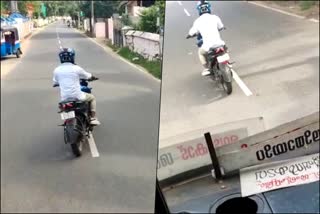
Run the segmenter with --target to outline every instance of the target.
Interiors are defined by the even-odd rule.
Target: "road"
[[[47,212],[51,213],[64,212],[82,212],[86,213],[99,212],[154,212],[154,199],[159,113],[160,83],[149,76],[108,53],[80,33],[58,22],[50,25],[30,39],[30,46],[19,63],[1,81],[1,212]],[[77,160],[72,156],[69,146],[64,144],[62,127],[58,126],[62,122],[58,114],[59,88],[52,88],[52,76],[54,68],[59,64],[58,58],[59,44],[57,37],[59,37],[63,47],[73,47],[76,51],[76,62],[88,71],[99,77],[99,81],[92,82],[93,92],[97,99],[97,115],[102,124],[94,130],[93,134],[100,157],[93,157],[90,146],[86,146],[83,156]]]
[[[174,2],[167,2],[166,12],[161,107],[160,130],[160,148],[171,145],[170,138],[197,130],[209,131],[205,128],[222,124],[262,117],[265,129],[270,129],[279,125],[305,116],[319,110],[319,24],[260,7],[243,1],[215,1],[211,2],[214,13],[220,16],[227,30],[220,33],[230,49],[231,61],[235,61],[234,70],[252,94],[248,96],[235,80],[233,83],[234,91],[228,98],[222,90],[215,85],[210,78],[200,76],[202,68],[197,55],[197,48],[194,40],[185,38],[193,22],[198,16],[196,9],[196,1],[178,1]],[[247,124],[243,121],[242,126]]]

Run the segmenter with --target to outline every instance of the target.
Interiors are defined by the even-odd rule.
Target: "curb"
[[[108,53],[114,57],[115,57],[125,62],[131,66],[135,68],[144,74],[150,77],[158,82],[161,82],[161,80],[155,77],[147,71],[147,70],[140,66],[136,65],[132,63],[128,60],[115,53],[111,48],[105,45],[103,45],[99,43],[94,39],[88,36],[83,32],[76,28],[72,28],[74,29],[80,33],[83,36],[87,38],[96,44],[101,47]]]
[[[319,23],[319,20],[312,18],[309,19],[309,18],[299,15],[289,12],[279,9],[269,6],[267,6],[263,4],[251,1],[247,1],[247,3],[248,3],[258,6],[268,9],[281,13],[287,15],[302,19],[317,23]]]

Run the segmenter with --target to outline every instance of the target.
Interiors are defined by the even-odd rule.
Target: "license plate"
[[[75,118],[75,112],[74,111],[71,111],[67,112],[63,112],[59,115],[61,115],[61,119],[64,120],[68,119]]]
[[[217,57],[218,64],[219,63],[221,63],[229,60],[230,59],[229,54],[225,53],[224,55]]]

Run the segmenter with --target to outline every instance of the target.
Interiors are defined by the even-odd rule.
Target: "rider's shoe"
[[[91,118],[90,124],[93,125],[97,126],[101,124],[98,120],[97,118]]]
[[[210,75],[211,71],[210,73],[209,69],[204,69],[201,74],[202,76],[206,76]]]

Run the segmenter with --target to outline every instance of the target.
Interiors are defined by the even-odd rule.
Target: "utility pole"
[[[17,1],[15,1],[11,0],[10,3],[11,12],[18,12],[18,8]]]
[[[91,36],[93,36],[94,30],[94,2],[95,1],[91,0],[91,27],[92,25],[91,32]]]
[[[78,29],[80,29],[80,10],[78,13]]]

